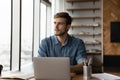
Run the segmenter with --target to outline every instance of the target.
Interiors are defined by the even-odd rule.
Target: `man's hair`
[[[72,19],[70,15],[66,12],[58,12],[60,13],[56,13],[54,16],[54,20],[56,18],[65,18],[66,20],[66,24],[71,24],[72,23]]]

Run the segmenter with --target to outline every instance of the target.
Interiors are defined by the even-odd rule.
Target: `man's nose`
[[[56,29],[57,27],[58,29],[59,24],[57,23],[54,25]]]

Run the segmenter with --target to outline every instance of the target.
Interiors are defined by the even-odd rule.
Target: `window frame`
[[[21,20],[22,14],[21,15],[22,11],[22,3],[21,1],[23,0],[11,0],[11,45],[10,60],[10,70],[12,71],[16,70],[21,71],[22,68],[21,63],[21,22],[22,18]],[[41,19],[40,12],[41,14],[40,7],[40,3],[44,1],[45,0],[33,0],[33,33],[32,38],[33,36],[32,45],[32,57],[39,55],[37,54],[38,52],[40,41],[41,37],[40,39],[40,17]],[[51,16],[51,15],[47,13],[49,13],[50,13],[51,9],[50,3],[49,6],[47,2],[46,6],[47,4],[47,9],[45,10],[50,12],[46,12],[47,14],[46,16],[47,16],[46,27],[47,27],[46,32],[46,34],[47,32],[46,37],[50,35],[51,32],[49,28],[52,26],[50,26],[51,22],[50,20]]]

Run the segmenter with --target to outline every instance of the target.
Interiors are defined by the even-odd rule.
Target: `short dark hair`
[[[65,18],[66,19],[66,23],[69,24],[73,23],[72,22],[72,19],[70,15],[66,12],[58,12],[60,13],[56,13],[54,16],[54,18]]]

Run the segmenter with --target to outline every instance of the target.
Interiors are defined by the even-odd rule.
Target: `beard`
[[[65,33],[66,35],[68,30],[63,30],[65,31],[60,32],[62,31],[56,31],[55,34],[57,36],[63,36]]]
[[[59,33],[55,33],[56,36],[62,36],[67,33],[66,32],[66,31]]]
[[[69,29],[67,29],[67,26],[63,31],[57,30],[55,30],[54,34],[57,36],[62,36],[66,34],[67,34],[67,33]]]

